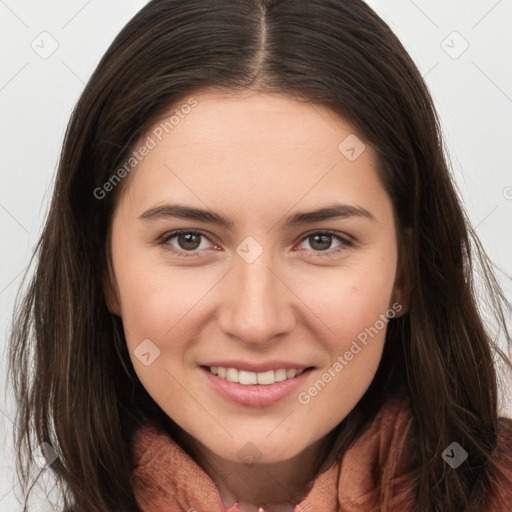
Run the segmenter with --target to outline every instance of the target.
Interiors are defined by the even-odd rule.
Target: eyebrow
[[[170,218],[177,218],[197,221],[222,226],[232,231],[235,221],[218,213],[209,210],[176,204],[166,204],[160,206],[154,207],[147,210],[138,217],[142,221],[160,220]],[[359,217],[366,218],[374,222],[377,222],[373,214],[363,207],[352,205],[335,203],[319,209],[308,211],[299,211],[287,218],[284,224],[284,228],[327,220],[340,218]]]

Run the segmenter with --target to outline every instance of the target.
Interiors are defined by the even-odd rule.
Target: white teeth
[[[261,385],[266,385],[273,384],[275,381],[274,370],[269,370],[271,371],[261,372],[256,374],[257,376],[257,383]]]
[[[230,381],[231,382],[239,382],[239,372],[237,369],[233,368],[227,368],[226,371],[226,380]]]
[[[239,383],[247,385],[252,385],[257,384],[257,374],[253,372],[243,371],[245,370],[240,370],[239,373]]]
[[[238,383],[245,385],[253,385],[257,384],[262,385],[269,385],[295,377],[301,374],[305,370],[285,369],[271,370],[257,373],[243,370],[239,370],[235,368],[213,367],[209,367],[211,373],[227,380],[231,382]]]
[[[275,382],[280,382],[286,380],[287,376],[287,370],[285,369],[279,369],[275,371]]]

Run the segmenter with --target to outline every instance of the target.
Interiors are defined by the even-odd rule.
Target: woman
[[[37,251],[37,270],[18,314],[12,338],[10,366],[19,404],[19,466],[27,486],[32,461],[42,454],[63,489],[64,511],[216,511],[509,511],[512,503],[512,421],[498,417],[495,352],[510,364],[485,327],[474,286],[473,270],[480,270],[490,298],[490,310],[511,343],[504,315],[508,305],[457,196],[445,161],[436,112],[418,70],[388,26],[363,1],[273,1],[153,0],[128,23],[104,55],[75,108],[66,135],[50,212]]]

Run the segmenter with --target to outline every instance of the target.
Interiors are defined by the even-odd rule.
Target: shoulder
[[[512,505],[512,419],[508,418],[499,418],[499,424],[497,445],[492,457],[493,466],[490,472],[487,491],[482,505],[482,509],[489,512],[510,512]]]
[[[366,510],[378,510],[384,501],[393,510],[412,510],[415,496],[414,479],[409,472],[409,463],[411,454],[415,449],[412,417],[409,402],[401,399],[392,399],[384,405],[377,415],[347,451],[341,463],[341,474],[344,488],[339,490],[340,501],[349,511],[359,506]],[[495,449],[491,456],[491,461],[484,485],[485,491],[482,500],[480,510],[487,512],[512,512],[512,419],[500,418],[498,423],[497,442]],[[375,468],[380,468],[376,477]]]

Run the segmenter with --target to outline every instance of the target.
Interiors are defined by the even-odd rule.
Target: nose
[[[271,262],[264,251],[255,262],[248,263],[241,258],[235,258],[234,269],[228,274],[225,291],[225,296],[219,317],[219,324],[224,334],[236,337],[241,341],[249,345],[266,345],[275,341],[278,336],[291,332],[295,326],[294,303],[295,296],[290,286]]]

